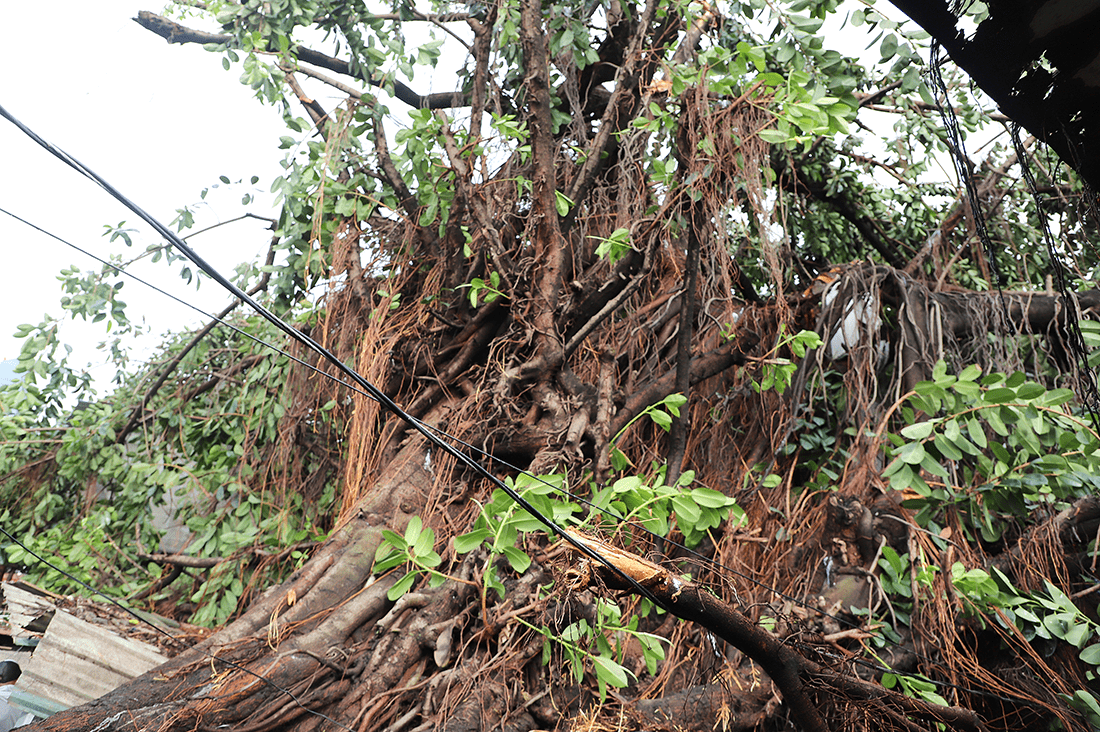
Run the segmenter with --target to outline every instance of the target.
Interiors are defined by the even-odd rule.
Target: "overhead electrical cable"
[[[410,425],[430,442],[503,491],[534,518],[567,541],[575,550],[619,576],[640,595],[662,607],[662,603],[653,593],[624,573],[602,554],[574,538],[551,519],[542,514],[519,493],[468,455],[447,442],[405,411],[383,392],[307,334],[303,333],[278,317],[215,269],[174,232],[124,195],[99,175],[64,151],[45,140],[0,105],[0,114],[43,148],[85,177],[95,182],[110,195],[144,221],[196,266],[279,330],[328,361],[386,409]]]
[[[1014,148],[1023,176],[1036,207],[1049,259],[1054,272],[1054,278],[1066,309],[1072,311],[1072,317],[1066,318],[1067,342],[1073,356],[1072,360],[1083,402],[1091,417],[1094,428],[1100,432],[1100,395],[1095,374],[1089,363],[1089,353],[1080,328],[1081,311],[1080,304],[1070,291],[1065,267],[1057,251],[1048,216],[1020,136],[1020,125],[1014,122],[1009,129]]]
[[[1088,412],[1095,429],[1100,430],[1100,397],[1095,376],[1088,362],[1088,351],[1082,336],[1078,320],[1081,313],[1078,302],[1069,291],[1065,269],[1057,253],[1045,210],[1024,148],[1019,136],[1020,124],[1011,123],[1009,130],[1022,175],[1035,204],[1054,277],[1065,308],[1073,311],[1065,324],[1067,346],[1071,354],[1078,385],[1078,397]],[[1004,278],[1000,270],[996,250],[988,231],[977,188],[956,113],[940,70],[940,44],[934,40],[930,47],[927,75],[935,97],[947,135],[947,146],[960,183],[964,189],[975,229],[986,255],[998,294],[1004,327],[1007,331],[1011,318],[1003,290]]]
[[[733,575],[755,585],[781,599],[791,602],[850,627],[857,629],[860,625],[823,610],[805,601],[789,595],[751,576],[657,533],[640,523],[633,521],[611,509],[570,491],[455,436],[409,415],[411,419],[423,427],[499,466],[526,476],[579,503],[612,519],[621,525],[625,525],[647,534],[653,539],[664,538],[666,543],[681,550],[711,569]],[[359,395],[375,400],[374,395],[302,359],[271,343],[168,292],[115,264],[1,207],[0,212],[16,220],[135,281],[187,307],[232,331]]]
[[[263,339],[164,290],[119,266],[1,207],[0,212],[71,248],[109,268],[187,307],[226,328],[357,394],[373,400],[373,396],[356,386],[302,359]],[[621,525],[625,525],[647,534],[654,539],[664,537],[645,526],[547,480],[429,424],[421,422],[424,427],[500,466],[525,475],[561,494],[611,518]],[[720,574],[724,572],[738,577],[778,597],[851,628],[858,628],[862,626],[788,594],[761,581],[671,539],[665,538],[666,543],[683,551],[706,566]],[[1009,702],[1038,706],[1026,700],[1016,699],[900,671],[860,658],[846,659],[878,673],[889,673],[924,680],[940,688],[956,690]],[[66,571],[42,557],[5,531],[9,539],[48,566],[73,579],[94,593],[106,599],[168,637],[174,637],[95,588],[77,579]],[[914,651],[914,655],[930,665],[937,665],[932,659]],[[242,670],[259,678],[263,677],[247,669]],[[823,653],[821,649],[815,647],[814,652]]]
[[[619,577],[639,595],[660,607],[668,609],[660,599],[597,551],[575,538],[551,519],[542,514],[518,492],[466,453],[449,443],[448,439],[501,465],[524,474],[620,521],[655,536],[653,532],[589,501],[440,430],[407,413],[380,390],[316,341],[276,316],[213,267],[174,232],[134,203],[92,170],[59,148],[40,137],[0,105],[0,114],[38,144],[66,164],[101,187],[110,195],[144,221],[196,266],[279,330],[335,366],[353,385],[225,321],[220,319],[103,259],[1,208],[2,212],[122,273],[184,305],[326,377],[378,403],[411,426],[430,442],[503,491],[529,514],[572,546],[576,551],[603,566]],[[669,542],[716,569],[734,574],[782,598],[855,628],[853,623],[833,615],[675,542]],[[1,527],[0,532],[43,562],[170,638],[175,637],[105,594],[41,557]],[[232,662],[204,652],[207,656],[260,679],[310,712],[345,729],[351,729],[321,713],[304,706],[292,693],[259,674]],[[954,685],[917,677],[946,688],[961,688]],[[882,666],[877,670],[906,676],[910,675]],[[979,695],[996,696],[976,690],[966,690]],[[995,697],[1007,701],[1020,702],[1011,698]]]

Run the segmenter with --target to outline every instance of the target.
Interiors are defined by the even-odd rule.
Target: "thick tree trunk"
[[[353,701],[371,700],[377,693],[389,690],[420,658],[433,640],[428,630],[458,613],[468,598],[470,586],[453,582],[435,590],[428,612],[421,613],[401,634],[376,637],[368,629],[393,605],[385,595],[397,577],[394,573],[372,581],[372,565],[385,528],[402,531],[411,516],[422,514],[433,480],[426,466],[426,440],[413,438],[361,502],[355,515],[317,552],[306,566],[280,585],[265,592],[243,616],[201,644],[93,702],[59,714],[27,729],[42,730],[94,729],[104,723],[114,730],[191,730],[197,726],[267,729],[286,724],[286,718],[307,714],[283,688],[308,708],[319,707],[335,718],[356,716],[348,708]]]

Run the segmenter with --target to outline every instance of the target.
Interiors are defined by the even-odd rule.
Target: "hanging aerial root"
[[[967,709],[940,706],[911,698],[850,675],[845,675],[803,656],[775,636],[754,624],[747,616],[701,587],[650,561],[579,532],[569,532],[572,537],[607,558],[619,571],[650,592],[663,607],[679,618],[694,621],[740,650],[761,666],[781,691],[788,709],[799,725],[806,730],[828,730],[840,723],[855,703],[865,710],[868,704],[882,711],[877,723],[880,729],[909,729],[913,727],[910,717],[941,723],[953,729],[986,729],[978,715]],[[571,590],[602,587],[626,593],[635,589],[607,567],[595,565],[582,556],[565,574]]]

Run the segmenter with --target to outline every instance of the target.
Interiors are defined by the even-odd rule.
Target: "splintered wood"
[[[644,588],[658,594],[663,594],[671,590],[678,594],[683,585],[683,581],[659,565],[584,533],[562,528],[562,533],[607,559],[620,572]],[[565,572],[568,588],[574,592],[591,585],[596,574],[604,585],[617,590],[634,589],[608,567],[595,563],[572,545],[570,549],[581,557],[576,565]]]

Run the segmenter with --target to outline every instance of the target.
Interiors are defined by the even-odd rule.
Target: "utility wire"
[[[623,572],[600,553],[574,538],[551,519],[543,515],[520,494],[467,454],[447,442],[445,437],[499,464],[530,476],[560,491],[547,481],[427,424],[407,413],[389,397],[312,338],[280,319],[214,268],[173,231],[146,212],[88,167],[39,136],[0,105],[0,114],[43,148],[85,177],[93,181],[149,225],[201,270],[279,330],[331,363],[345,376],[351,379],[358,388],[220,319],[215,318],[199,308],[156,287],[110,263],[5,210],[1,211],[117,270],[220,323],[373,400],[410,425],[430,442],[503,491],[528,513],[553,532],[558,534],[578,552],[605,567],[624,580],[638,595],[667,610],[665,604],[648,589]],[[670,542],[713,567],[739,576],[778,596],[852,627],[859,626],[823,611],[675,542]],[[31,551],[1,527],[1,532],[41,561],[169,637],[175,637],[149,622],[116,601]],[[300,707],[345,729],[349,728],[305,706],[289,691],[262,676],[228,660],[217,658],[222,662],[256,677],[288,696]],[[570,492],[562,491],[571,497],[656,537],[653,532]],[[882,672],[901,673],[881,666]]]
[[[1070,294],[1065,267],[1056,249],[1055,240],[1050,228],[1048,216],[1026,153],[1020,138],[1020,124],[1013,123],[1009,130],[1020,167],[1029,191],[1035,203],[1044,239],[1059,291],[1067,310],[1072,310],[1072,317],[1066,317],[1067,342],[1073,354],[1073,363],[1081,395],[1081,399],[1090,415],[1095,430],[1100,431],[1100,394],[1094,372],[1089,363],[1089,354],[1080,327],[1081,310],[1077,299]]]
[[[854,629],[860,625],[829,613],[805,601],[789,595],[751,576],[651,530],[643,524],[628,519],[612,509],[598,505],[593,501],[554,484],[542,477],[517,466],[447,432],[410,415],[411,419],[425,428],[497,465],[528,477],[595,511],[599,512],[619,523],[648,534],[652,539],[664,538],[665,542],[683,551],[712,569],[739,577],[784,600],[789,601]],[[369,399],[376,400],[373,395],[259,337],[172,294],[113,263],[1,207],[0,212],[16,220],[135,281],[185,306],[242,336],[283,356],[318,375]]]
[[[947,135],[947,145],[959,182],[964,188],[971,212],[975,229],[986,255],[998,295],[1006,331],[1011,320],[1003,289],[1004,284],[994,246],[988,232],[984,214],[960,130],[958,119],[940,70],[940,44],[933,39],[929,52],[929,66],[926,73]],[[943,102],[939,102],[942,94]]]
[[[429,424],[421,422],[424,427],[500,466],[524,475],[622,524],[644,532],[654,539],[661,538],[714,570],[735,575],[778,597],[852,628],[860,628],[859,624],[828,612],[803,600],[787,594],[753,577],[653,531],[642,524],[632,521],[612,510],[574,493],[465,441]],[[191,309],[240,335],[281,355],[322,377],[355,393],[374,400],[372,395],[265,340],[174,295],[109,261],[1,207],[0,212],[114,270],[119,274],[129,278]],[[1038,707],[1033,703],[897,670],[862,658],[846,659],[877,673],[889,673],[921,680],[939,687],[1009,702]],[[95,594],[106,599],[134,617],[170,638],[175,637],[105,594],[42,557],[0,527],[0,532],[44,564],[63,574]],[[297,703],[301,704],[292,694],[255,672],[207,653],[210,658],[222,661],[268,683],[274,688],[289,695]],[[913,650],[915,656],[931,665],[937,664],[931,659]],[[819,646],[808,646],[807,650],[824,653]]]
[[[298,330],[278,317],[215,269],[174,232],[138,206],[95,172],[62,150],[43,139],[0,105],[0,114],[43,148],[85,177],[93,181],[144,221],[193,263],[232,294],[281,331],[331,363],[345,376],[353,381],[387,410],[410,425],[431,443],[454,457],[458,461],[502,490],[534,518],[567,541],[575,550],[620,576],[634,591],[659,606],[663,606],[660,600],[649,590],[624,573],[603,555],[567,533],[550,518],[543,515],[521,495],[467,454],[451,445],[417,419],[413,418],[384,393],[312,338]]]

